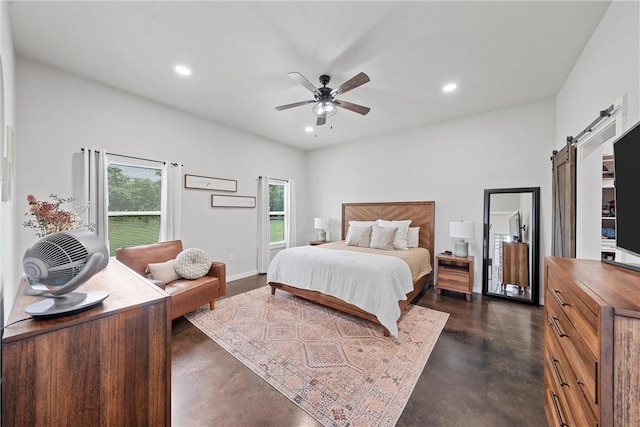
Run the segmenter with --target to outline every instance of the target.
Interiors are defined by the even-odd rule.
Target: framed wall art
[[[185,174],[184,187],[190,189],[197,189],[221,191],[233,192],[237,192],[237,181],[228,179],[219,178]]]
[[[223,195],[213,194],[211,199],[211,203],[212,207],[227,207],[250,208],[256,208],[256,197],[252,196],[241,196]]]

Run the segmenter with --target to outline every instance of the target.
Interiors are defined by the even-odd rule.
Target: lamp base
[[[326,234],[325,230],[319,230],[317,236],[317,240],[320,241],[326,241]]]
[[[455,242],[455,246],[454,255],[458,257],[468,257],[468,242],[467,242],[462,239],[460,240]]]

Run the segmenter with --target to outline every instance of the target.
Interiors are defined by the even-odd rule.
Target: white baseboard
[[[226,281],[228,283],[232,281],[237,280],[256,275],[258,274],[257,270],[252,270],[250,271],[232,275],[231,276],[227,276]]]

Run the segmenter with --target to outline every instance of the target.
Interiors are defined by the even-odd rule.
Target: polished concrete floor
[[[396,426],[546,426],[543,404],[543,309],[474,294],[472,302],[466,302],[464,295],[444,290],[437,296],[431,287],[415,302],[419,305],[450,313],[450,317]],[[173,321],[172,346],[172,426],[320,426],[314,419],[274,389],[183,318]],[[262,275],[227,283],[227,297],[265,285],[266,276]]]

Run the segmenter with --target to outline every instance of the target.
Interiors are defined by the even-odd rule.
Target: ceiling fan
[[[292,72],[287,75],[302,85],[314,94],[314,99],[275,107],[279,111],[312,103],[314,103],[313,112],[317,117],[317,126],[326,124],[326,118],[335,115],[337,111],[337,106],[360,114],[365,116],[371,108],[336,99],[339,94],[343,94],[370,81],[369,77],[365,73],[361,72],[336,88],[332,89],[326,85],[330,82],[330,76],[322,74],[319,78],[322,87],[317,88],[308,80],[298,72]]]

